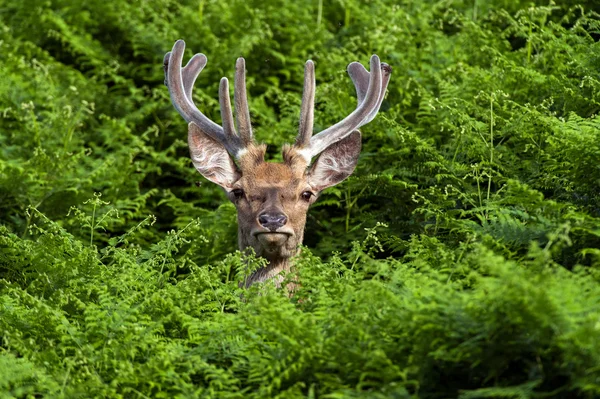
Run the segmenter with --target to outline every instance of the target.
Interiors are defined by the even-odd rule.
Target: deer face
[[[290,165],[283,163],[271,163],[261,162],[256,166],[254,171],[243,175],[241,179],[234,183],[233,188],[229,193],[229,197],[238,210],[239,238],[240,247],[252,247],[257,254],[271,260],[279,258],[289,258],[295,254],[298,246],[302,241],[308,208],[315,198],[314,190],[308,183],[303,173],[295,173]]]
[[[375,117],[382,103],[392,69],[375,55],[371,57],[371,73],[357,62],[349,64],[348,71],[357,91],[358,107],[348,117],[312,137],[315,87],[314,65],[311,60],[306,63],[299,131],[294,146],[284,146],[282,163],[264,162],[265,146],[254,143],[245,86],[245,62],[243,58],[237,59],[234,92],[237,123],[234,127],[228,80],[223,77],[219,90],[222,126],[216,124],[199,111],[193,103],[192,90],[195,80],[208,61],[203,54],[196,54],[183,69],[181,65],[185,44],[179,39],[164,60],[165,80],[174,106],[188,123],[188,142],[193,165],[204,177],[222,187],[238,210],[238,240],[241,250],[251,246],[258,255],[267,258],[271,264],[282,264],[295,254],[302,241],[308,208],[324,189],[342,181],[352,173],[357,163],[361,146],[361,135],[357,129]],[[259,270],[250,278],[251,282],[264,280],[275,275],[271,271]]]
[[[279,163],[264,162],[265,146],[251,144],[240,158],[239,166],[232,161],[224,147],[210,138],[195,123],[190,123],[189,132],[189,143],[192,160],[197,170],[208,179],[222,186],[238,212],[238,240],[240,248],[252,247],[256,254],[272,261],[287,259],[296,254],[298,246],[302,243],[308,208],[317,198],[322,190],[340,182],[352,173],[357,163],[360,152],[361,142],[360,133],[356,132],[334,144],[321,154],[316,162],[309,169],[305,158],[293,147],[285,147],[283,154],[284,162]]]

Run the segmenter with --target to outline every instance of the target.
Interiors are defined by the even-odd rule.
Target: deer
[[[220,125],[212,121],[197,108],[192,97],[194,83],[208,61],[204,54],[195,54],[183,68],[184,40],[178,40],[164,58],[163,66],[165,79],[173,106],[188,124],[188,143],[193,166],[206,179],[221,186],[237,210],[238,232],[238,244],[241,252],[251,247],[257,256],[266,258],[267,265],[253,272],[240,286],[248,287],[253,284],[273,279],[278,287],[284,280],[283,274],[290,272],[303,240],[308,209],[325,189],[340,183],[354,172],[361,150],[361,134],[358,129],[373,120],[381,107],[391,74],[391,67],[374,54],[370,59],[370,73],[359,61],[348,64],[347,71],[355,87],[358,101],[356,109],[339,122],[313,135],[315,90],[315,67],[312,60],[307,61],[304,68],[304,82],[298,133],[293,145],[285,144],[282,149],[282,162],[265,162],[266,145],[255,142],[251,124],[245,77],[245,60],[242,56],[236,60],[234,82],[235,126],[232,110],[228,79],[224,76],[219,84]]]

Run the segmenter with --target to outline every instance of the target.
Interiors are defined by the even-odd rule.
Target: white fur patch
[[[240,148],[235,155],[236,159],[238,160],[242,158],[248,151],[246,148]]]
[[[313,155],[312,154],[309,148],[303,148],[301,149],[296,149],[296,152],[306,160],[307,165],[310,164]]]

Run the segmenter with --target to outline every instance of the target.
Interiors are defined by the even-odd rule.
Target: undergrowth
[[[294,2],[281,0],[189,1],[156,0],[124,1],[23,0],[2,3],[0,11],[0,398],[64,397],[375,398],[600,398],[600,205],[600,8],[593,2],[463,1],[459,0]],[[206,53],[210,61],[196,84],[195,101],[208,116],[219,122],[218,83],[221,76],[233,76],[235,57],[246,57],[251,116],[257,138],[269,144],[269,158],[279,159],[278,146],[293,139],[297,129],[305,59],[315,60],[317,80],[316,131],[339,121],[356,107],[355,93],[344,69],[351,60],[365,63],[374,52],[394,68],[381,114],[363,130],[363,151],[354,177],[325,192],[309,213],[305,244],[295,270],[302,285],[292,297],[268,284],[243,290],[238,285],[250,268],[259,268],[265,261],[236,251],[236,212],[220,190],[196,174],[187,155],[186,126],[172,106],[163,83],[162,57],[179,37],[185,39],[190,51]]]

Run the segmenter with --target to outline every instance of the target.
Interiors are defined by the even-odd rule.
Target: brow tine
[[[183,85],[185,92],[186,96],[191,103],[193,103],[192,92],[195,82],[197,78],[203,69],[206,65],[207,61],[207,57],[203,54],[195,54],[189,61],[186,65],[182,70],[182,75]]]
[[[249,144],[253,141],[251,124],[250,121],[249,107],[247,97],[245,75],[245,58],[239,57],[236,63],[236,70],[234,84],[234,98],[238,132],[240,137],[245,144]]]
[[[357,62],[353,62],[348,66],[347,71],[355,86],[357,95],[358,106],[362,103],[365,97],[366,93],[368,89],[370,77],[369,73],[361,63]]]
[[[305,65],[304,78],[304,84],[298,135],[296,139],[295,145],[299,147],[305,147],[309,146],[313,131],[314,117],[314,109],[315,87],[316,89],[314,63],[310,60],[308,60]]]

